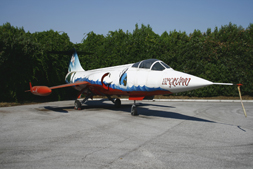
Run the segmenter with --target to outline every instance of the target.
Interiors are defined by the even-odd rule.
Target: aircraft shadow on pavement
[[[68,110],[69,109],[73,109],[74,107],[73,106],[65,107],[50,106],[45,106],[44,108],[47,110],[49,110],[61,113],[68,113],[67,109]]]
[[[175,112],[169,111],[155,110],[151,110],[147,108],[141,107],[143,108],[138,109],[138,113],[141,115],[148,116],[161,117],[175,119],[183,120],[198,121],[203,122],[216,123],[216,122],[200,118],[191,116],[185,115]]]
[[[177,107],[164,105],[152,104],[152,102],[147,103],[139,102],[137,104],[138,108],[138,112],[141,117],[160,117],[174,119],[183,120],[196,121],[201,122],[216,123],[218,122],[208,120],[201,118],[191,116],[182,114],[176,112],[160,110],[150,109],[149,110],[148,106],[152,106],[152,107],[156,106],[157,107],[161,107],[171,109],[175,108]],[[94,101],[89,101],[85,103],[86,105],[87,106],[82,106],[82,110],[103,109],[109,109],[107,110],[126,112],[130,114],[132,103],[126,103],[122,104],[120,108],[115,108],[114,104],[110,103],[111,102],[106,103],[103,101],[109,101],[105,99],[104,100]],[[232,126],[234,126],[235,125],[223,123],[218,123],[220,124]],[[243,129],[239,126],[237,126],[239,129],[245,132],[247,131]]]
[[[152,102],[149,103],[137,103],[139,116],[140,115],[148,117],[154,116],[152,117],[161,117],[175,119],[183,120],[198,121],[203,122],[216,123],[216,122],[200,118],[190,116],[181,114],[176,112],[160,110],[150,109],[147,107],[152,106],[166,108],[171,109],[176,108],[172,106],[162,105],[152,104]],[[103,99],[102,100],[90,101],[86,102],[85,105],[82,105],[82,110],[91,110],[96,109],[94,110],[102,109],[106,109],[114,111],[122,111],[126,112],[130,114],[132,103],[126,103],[122,104],[120,108],[115,108],[114,104],[109,102],[108,103],[104,102],[109,100]],[[63,107],[51,106],[45,106],[44,108],[47,110],[53,111],[61,113],[68,113],[68,110],[73,110],[74,106]]]
[[[158,110],[146,108],[149,106],[153,106],[166,108],[171,109],[176,107],[171,106],[163,105],[152,104],[152,102],[148,103],[137,103],[139,116],[140,115],[147,116],[160,117],[176,119],[184,120],[197,121],[203,122],[216,123],[216,122],[200,118],[190,116],[181,114],[179,113],[168,111]],[[108,103],[104,103],[105,100],[101,100],[97,101],[91,101],[86,103],[87,106],[86,107],[82,106],[83,109],[87,109],[100,108],[107,109],[115,111],[123,111],[129,113],[130,113],[131,109],[132,103],[124,104],[122,104],[120,108],[115,108],[113,104]]]

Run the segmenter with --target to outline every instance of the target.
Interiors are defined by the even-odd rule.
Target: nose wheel
[[[131,108],[131,115],[134,116],[138,116],[139,115],[137,111],[136,99],[135,101],[134,99],[134,103]]]

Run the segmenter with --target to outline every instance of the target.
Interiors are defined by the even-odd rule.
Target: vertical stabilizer
[[[74,51],[71,57],[69,64],[68,72],[77,71],[85,71],[82,67],[79,60],[76,50],[74,48]]]

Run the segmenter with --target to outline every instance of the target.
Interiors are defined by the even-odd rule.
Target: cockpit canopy
[[[148,60],[144,60],[133,64],[132,67],[135,68],[149,69],[159,71],[161,71],[167,68],[170,68],[170,66],[169,66],[163,62],[157,59],[146,59]]]

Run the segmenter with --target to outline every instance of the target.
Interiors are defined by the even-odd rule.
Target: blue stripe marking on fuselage
[[[136,91],[142,91],[146,92],[159,91],[166,91],[166,90],[159,87],[157,88],[151,88],[144,85],[145,86],[130,86],[132,87],[120,85],[110,84],[110,86],[109,87],[113,89],[117,89],[123,91],[131,92]],[[81,81],[85,81],[90,83],[91,84],[101,85],[102,87],[102,85],[101,81],[97,80],[97,81],[90,80],[87,78],[78,78],[73,82]]]

